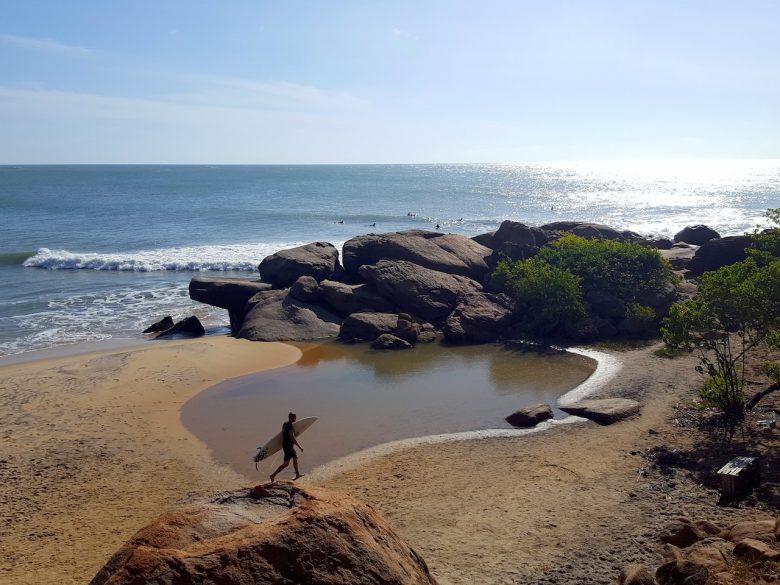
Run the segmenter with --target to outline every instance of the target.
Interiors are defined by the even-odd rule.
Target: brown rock
[[[767,520],[748,521],[738,523],[731,527],[726,538],[730,541],[736,543],[748,538],[758,540],[762,540],[770,542],[778,540],[775,534],[777,520],[773,519],[765,519]]]
[[[273,287],[268,283],[255,280],[232,279],[196,276],[192,278],[189,287],[190,298],[196,301],[226,309],[229,313],[231,328],[234,333],[238,330],[244,315],[247,302],[257,293],[269,290]]]
[[[659,567],[656,571],[656,579],[659,585],[706,585],[709,573],[706,567],[697,563],[690,561],[672,561]]]
[[[736,544],[734,548],[734,554],[750,562],[764,562],[771,561],[773,562],[780,561],[780,551],[772,547],[765,542],[749,538],[745,538]]]
[[[730,265],[743,260],[747,258],[746,248],[751,244],[751,238],[748,236],[730,236],[722,238],[711,240],[702,245],[696,252],[688,267],[691,272],[695,274],[702,274],[703,272],[715,270],[723,266]]]
[[[395,332],[395,335],[413,345],[417,343],[418,341],[421,328],[419,324],[414,321],[408,314],[403,313],[398,315],[397,324]]]
[[[492,250],[465,236],[418,230],[411,230],[402,232],[364,235],[348,240],[343,247],[343,261],[345,270],[352,275],[358,274],[360,266],[377,264],[381,260],[407,261],[429,269],[453,275],[460,275],[479,280],[484,276],[488,269],[486,259],[491,255]]]
[[[625,239],[623,235],[612,227],[600,224],[572,221],[563,221],[542,225],[541,229],[547,231],[558,231],[569,232],[575,235],[588,239],[604,239],[622,241]]]
[[[720,234],[707,226],[699,224],[700,225],[687,226],[674,236],[674,242],[685,242],[694,245],[701,245],[710,240],[720,238]]]
[[[199,319],[195,316],[190,316],[176,323],[171,327],[159,333],[156,337],[156,339],[178,336],[189,337],[198,337],[204,335],[205,331]]]
[[[734,544],[722,539],[710,537],[694,543],[689,547],[682,551],[685,559],[705,566],[711,574],[727,571],[733,560]]]
[[[688,247],[686,248],[674,248],[659,250],[659,254],[670,263],[674,270],[687,270],[698,248],[692,247]]]
[[[655,585],[655,580],[653,576],[644,566],[636,564],[629,564],[622,569],[618,579],[619,585]]]
[[[385,350],[389,350],[408,349],[412,347],[412,345],[406,341],[392,334],[382,334],[373,341],[371,345],[372,349]]]
[[[573,415],[583,417],[603,425],[608,425],[638,415],[640,412],[641,405],[637,401],[621,398],[611,398],[609,399],[599,399],[583,400],[577,403],[560,407],[563,411]]]
[[[397,314],[385,313],[365,312],[367,313],[354,313],[348,316],[344,321],[339,332],[339,336],[342,340],[351,341],[370,341],[385,333],[393,333],[396,329],[398,318]]]
[[[144,334],[160,332],[165,331],[169,329],[174,326],[174,322],[171,316],[167,316],[154,323],[143,331]]]
[[[394,312],[395,308],[393,303],[379,295],[371,286],[364,284],[352,285],[330,280],[323,280],[320,285],[322,300],[334,310],[339,313],[346,315],[362,312]]]
[[[445,337],[449,342],[458,344],[485,343],[496,341],[510,324],[513,315],[514,307],[512,301],[504,295],[497,295],[486,293],[471,293],[462,296],[461,300],[452,313],[448,316],[443,330]]]
[[[303,583],[314,585],[361,584],[431,585],[435,583],[425,563],[372,508],[351,497],[312,487],[304,488],[286,483],[276,483],[220,495],[215,498],[198,500],[158,518],[141,530],[111,558],[92,580],[90,585],[215,585],[222,584],[241,585]]]
[[[277,287],[290,287],[300,276],[311,276],[319,282],[331,276],[338,265],[338,251],[332,244],[325,242],[316,242],[309,244],[277,252],[264,258],[258,267],[263,280]]]
[[[322,294],[319,284],[315,278],[311,276],[302,276],[297,279],[290,289],[290,295],[299,300],[306,302],[312,302],[318,300]]]
[[[552,408],[547,404],[541,403],[531,406],[525,407],[506,417],[506,421],[510,424],[516,427],[532,427],[541,422],[553,418]]]
[[[236,334],[237,337],[256,341],[307,341],[337,337],[342,318],[320,306],[301,301],[289,295],[287,290],[272,290],[256,294],[247,304],[246,313]]]
[[[360,273],[366,281],[373,285],[384,298],[392,299],[395,304],[404,309],[427,320],[436,320],[447,316],[458,305],[460,297],[468,293],[482,291],[482,286],[475,281],[463,276],[453,275],[430,269],[406,261],[382,260],[373,265],[361,266]]]
[[[671,523],[665,526],[659,534],[658,537],[661,542],[670,544],[680,548],[685,548],[706,537],[709,534],[703,530],[690,520],[686,518],[678,518]]]

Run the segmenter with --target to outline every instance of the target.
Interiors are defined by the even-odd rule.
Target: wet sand
[[[197,395],[182,408],[182,419],[187,429],[208,445],[215,460],[252,480],[264,479],[282,460],[281,452],[260,463],[259,473],[252,462],[254,448],[278,432],[290,409],[300,417],[315,416],[321,417],[299,440],[305,451],[300,459],[305,471],[358,451],[400,439],[484,429],[513,429],[503,418],[521,407],[544,401],[553,405],[559,396],[584,381],[592,373],[596,363],[591,357],[563,352],[545,355],[508,349],[499,344],[453,347],[425,344],[403,352],[380,352],[366,346],[331,343],[320,345],[298,345],[305,353],[297,364],[226,382]],[[557,417],[567,416],[556,409]]]
[[[296,347],[277,343],[256,343],[224,337],[211,337],[193,341],[149,342],[143,346],[0,366],[0,583],[14,585],[87,583],[110,556],[138,529],[192,491],[215,490],[238,486],[245,481],[227,469],[212,464],[206,447],[184,429],[180,421],[181,404],[206,388],[227,379],[293,363],[302,355]]]

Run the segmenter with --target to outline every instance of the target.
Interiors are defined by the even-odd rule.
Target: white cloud
[[[90,51],[84,47],[66,44],[52,39],[20,36],[0,33],[0,43],[28,50],[59,54],[63,55],[80,56],[88,55]]]

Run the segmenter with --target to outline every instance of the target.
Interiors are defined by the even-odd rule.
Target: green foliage
[[[578,322],[586,315],[581,297],[580,280],[568,272],[556,268],[535,258],[519,261],[502,260],[490,278],[490,283],[493,288],[507,293],[515,299],[521,326],[529,333],[537,335],[548,335],[565,323]]]
[[[672,306],[668,316],[663,322],[662,336],[669,348],[698,352],[700,364],[697,369],[708,377],[702,390],[702,397],[709,403],[732,415],[741,415],[745,405],[744,386],[745,359],[749,351],[762,341],[780,346],[780,259],[763,264],[753,257],[744,261],[703,274],[698,297]]]
[[[548,247],[542,249],[537,258],[552,266],[568,272],[581,279],[583,296],[591,305],[590,312],[600,316],[607,316],[595,301],[601,298],[611,299],[612,308],[618,315],[623,314],[628,306],[635,303],[645,304],[648,299],[663,292],[668,285],[677,281],[669,263],[656,250],[631,243],[624,243],[608,240],[588,240],[568,234]]]
[[[766,362],[763,366],[764,372],[775,385],[780,384],[780,363],[772,362]]]
[[[654,310],[650,307],[645,306],[638,303],[632,303],[627,306],[625,312],[625,321],[622,326],[626,332],[639,336],[648,336],[656,330],[656,315]]]
[[[780,208],[767,210],[766,216],[774,227],[771,227],[767,230],[760,230],[757,228],[752,235],[752,244],[748,251],[753,258],[760,264],[765,264],[770,263],[773,259],[780,258]]]

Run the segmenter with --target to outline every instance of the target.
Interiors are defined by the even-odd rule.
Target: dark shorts
[[[288,461],[291,459],[297,459],[297,454],[293,447],[289,449],[285,448],[283,449],[284,453],[284,461]]]

